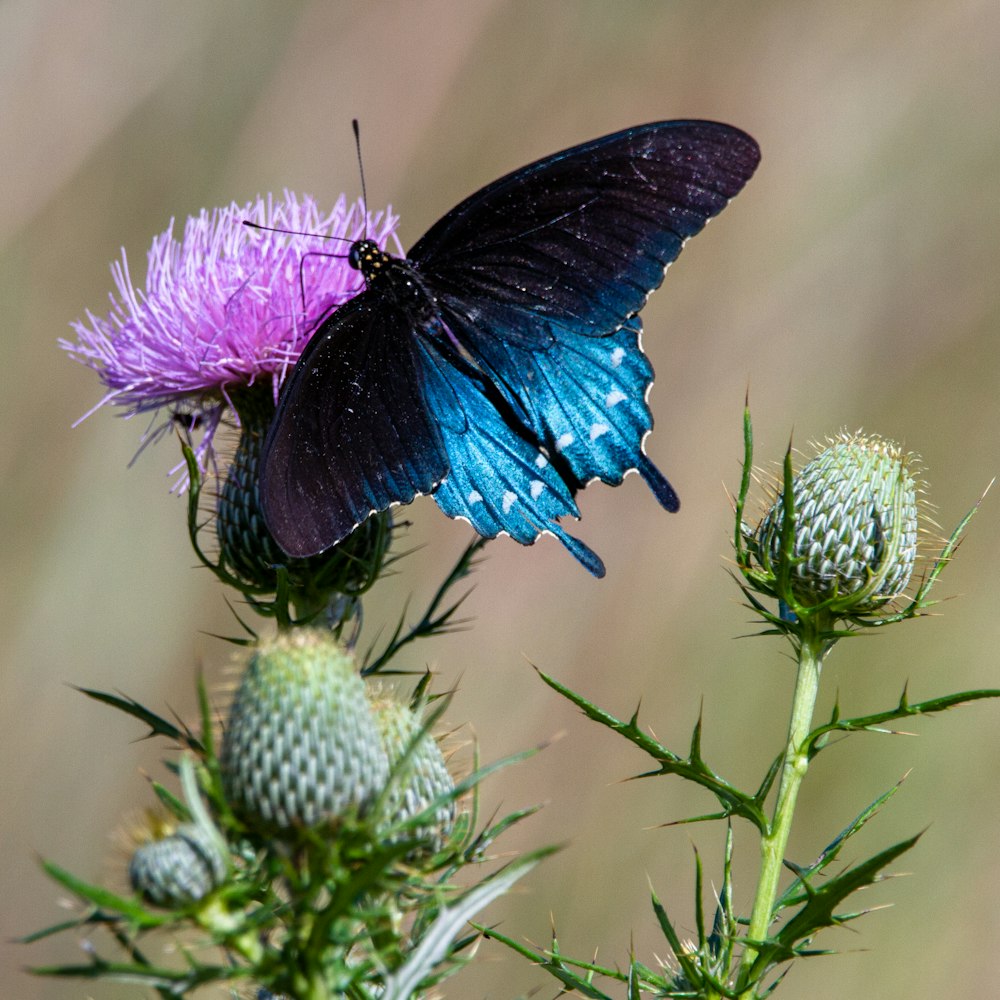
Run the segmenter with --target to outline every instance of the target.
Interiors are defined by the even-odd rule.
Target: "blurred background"
[[[765,160],[746,190],[684,253],[644,313],[645,345],[657,371],[649,452],[681,493],[682,512],[666,516],[639,480],[585,491],[578,534],[606,559],[608,578],[594,581],[550,538],[527,550],[503,539],[491,544],[466,607],[475,627],[414,649],[406,665],[438,670],[440,687],[458,686],[448,721],[469,724],[487,760],[561,737],[483,788],[484,811],[546,805],[498,846],[512,851],[557,841],[566,847],[484,916],[507,933],[545,945],[554,920],[564,953],[625,963],[630,945],[650,965],[665,952],[648,903],[652,884],[684,933],[693,934],[693,845],[718,886],[722,828],[660,825],[715,805],[677,781],[624,782],[645,764],[627,745],[582,719],[535,678],[533,663],[619,715],[636,707],[661,740],[683,753],[701,711],[706,759],[728,779],[753,787],[782,742],[793,667],[776,639],[737,639],[753,629],[726,570],[732,529],[727,490],[739,485],[743,397],[749,385],[760,465],[780,459],[785,446],[864,426],[921,453],[938,522],[949,532],[1000,468],[1000,7],[992,0],[893,0],[880,4],[465,0],[122,3],[10,0],[0,8],[0,119],[2,282],[2,608],[0,993],[20,998],[139,997],[140,991],[33,980],[24,965],[84,958],[69,936],[26,949],[9,940],[62,918],[61,892],[37,870],[39,854],[87,878],[123,882],[112,833],[127,814],[152,803],[146,775],[164,779],[165,746],[142,742],[139,724],[83,698],[71,684],[119,691],[193,721],[195,671],[221,682],[232,648],[212,636],[237,630],[222,589],[192,563],[183,501],[167,493],[177,445],[167,438],[128,466],[146,424],[104,410],[70,428],[102,395],[96,376],[66,359],[55,342],[86,309],[106,312],[111,263],[124,245],[139,283],[149,241],[174,218],[287,187],[327,203],[359,187],[349,119],[360,117],[370,202],[397,208],[405,247],[462,197],[505,171],[573,143],[650,119],[700,116],[734,123],[759,139]],[[842,954],[797,963],[779,996],[932,998],[994,995],[999,941],[1000,706],[983,703],[906,727],[919,738],[858,735],[821,755],[805,789],[790,856],[805,864],[868,802],[908,772],[904,789],[855,844],[852,861],[924,828],[923,840],[898,868],[910,874],[868,891],[864,905],[896,904],[817,942]],[[906,683],[912,699],[998,684],[1000,507],[992,494],[940,586],[941,614],[839,647],[827,668],[824,713],[838,695],[845,715],[887,709]],[[425,499],[406,510],[419,551],[365,605],[370,626],[394,623],[408,594],[421,607],[470,536]],[[554,996],[555,984],[494,943],[447,988],[448,997]],[[737,907],[749,910],[756,857],[750,829],[737,825]]]

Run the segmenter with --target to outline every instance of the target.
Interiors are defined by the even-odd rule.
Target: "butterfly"
[[[668,512],[680,507],[674,488],[643,452],[653,420],[646,401],[654,372],[642,350],[639,312],[683,246],[742,189],[760,160],[754,139],[732,126],[706,121],[666,121],[637,126],[564,150],[509,173],[467,198],[435,223],[404,258],[393,257],[365,238],[351,245],[347,260],[364,278],[365,288],[322,322],[286,382],[263,447],[259,491],[264,518],[277,543],[292,558],[318,554],[343,539],[370,515],[429,493],[446,516],[466,519],[482,537],[506,534],[524,545],[551,533],[596,577],[605,575],[601,558],[560,524],[563,517],[579,517],[575,493],[596,478],[613,486],[635,470]]]

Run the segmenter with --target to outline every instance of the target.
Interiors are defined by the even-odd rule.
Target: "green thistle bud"
[[[137,847],[129,863],[128,874],[131,885],[149,901],[162,907],[179,907],[198,902],[221,883],[226,873],[226,864],[215,843],[207,833],[194,824],[183,824],[172,834]]]
[[[372,708],[391,770],[401,772],[394,773],[387,804],[387,815],[390,823],[395,824],[419,815],[441,796],[454,791],[454,785],[438,743],[428,731],[421,732],[423,723],[419,715],[407,706],[391,698],[385,697],[374,700]],[[450,800],[437,807],[431,823],[407,831],[405,836],[425,842],[433,852],[442,848],[453,826],[455,814],[454,801]]]
[[[792,596],[802,609],[824,604],[837,613],[858,614],[873,611],[900,595],[909,583],[917,554],[917,489],[909,468],[914,460],[891,443],[875,437],[843,435],[799,472],[793,482],[794,517],[789,579]],[[755,553],[766,573],[780,579],[784,560],[790,557],[781,544],[785,511],[783,495],[779,497],[756,531]]]
[[[380,793],[388,778],[388,765],[366,695],[365,684],[358,671],[353,656],[326,631],[298,629],[255,648],[233,702],[220,756],[225,793],[232,804],[249,822],[261,828],[285,831],[332,822],[353,808],[362,810]]]
[[[218,498],[216,528],[222,561],[230,571],[249,584],[270,590],[274,588],[276,581],[274,565],[288,562],[264,522],[259,499],[259,462],[264,440],[275,409],[269,384],[239,391],[234,398],[241,424],[238,445]]]

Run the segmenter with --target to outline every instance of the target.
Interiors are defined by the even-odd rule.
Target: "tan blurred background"
[[[349,119],[361,118],[369,195],[400,210],[404,246],[475,187],[542,154],[630,124],[672,116],[717,118],[750,130],[765,151],[761,171],[726,213],[689,246],[644,314],[647,348],[658,371],[650,452],[683,496],[680,515],[664,515],[635,476],[617,491],[596,485],[583,496],[580,535],[606,559],[608,578],[595,582],[550,538],[531,549],[495,542],[467,606],[476,628],[416,649],[408,665],[432,664],[458,692],[449,719],[472,724],[488,760],[563,734],[552,747],[485,786],[485,809],[548,805],[505,842],[512,849],[563,841],[567,847],[487,915],[508,933],[545,943],[553,914],[564,951],[624,963],[632,940],[643,962],[665,952],[647,902],[651,881],[684,933],[692,933],[693,841],[717,885],[720,828],[656,826],[715,804],[678,782],[622,783],[644,760],[581,718],[534,678],[528,659],[619,714],[637,704],[660,738],[681,752],[702,709],[707,759],[728,778],[753,786],[780,742],[793,672],[777,640],[733,640],[749,628],[725,569],[732,524],[724,487],[738,484],[743,394],[750,385],[761,462],[779,458],[792,429],[797,443],[858,426],[896,438],[925,457],[930,497],[949,529],[1000,469],[1000,120],[1000,7],[992,0],[893,0],[880,4],[443,0],[400,2],[17,2],[0,6],[0,141],[3,175],[2,610],[0,995],[14,998],[138,998],[140,990],[32,980],[24,964],[84,958],[70,937],[29,949],[6,942],[63,916],[58,890],[37,871],[36,852],[91,878],[122,877],[110,835],[126,812],[152,802],[141,771],[163,779],[164,745],[138,742],[140,726],[74,693],[69,684],[115,689],[192,720],[195,669],[218,681],[231,652],[209,634],[235,631],[221,588],[192,564],[181,501],[166,492],[177,448],[166,440],[127,467],[145,424],[100,412],[72,431],[69,425],[100,398],[97,377],[63,358],[55,342],[86,309],[106,310],[110,264],[124,244],[140,281],[148,241],[174,216],[288,187],[327,202],[359,190]],[[897,904],[819,942],[845,954],[797,964],[779,996],[932,998],[995,995],[999,941],[1000,706],[982,704],[908,727],[920,738],[856,737],[822,754],[804,794],[791,857],[807,863],[855,813],[912,767],[905,789],[848,853],[853,861],[925,827],[923,841],[898,867],[913,874],[868,892],[864,905]],[[913,699],[998,683],[1000,498],[991,495],[941,588],[943,614],[838,649],[828,669],[825,711],[838,690],[845,714],[888,708],[908,680]],[[425,499],[412,507],[412,540],[429,544],[368,602],[369,623],[392,622],[407,594],[424,601],[469,536]],[[448,996],[506,998],[555,984],[492,943],[448,988]],[[750,829],[737,824],[738,907],[748,910],[755,857]]]

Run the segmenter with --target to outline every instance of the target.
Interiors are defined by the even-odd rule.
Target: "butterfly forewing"
[[[269,529],[286,554],[300,558],[323,551],[347,535],[370,514],[432,490],[444,478],[448,467],[440,433],[425,405],[412,316],[379,290],[372,288],[345,304],[319,329],[286,384],[262,454],[261,503]]]
[[[578,336],[606,336],[642,307],[649,293],[661,284],[664,268],[676,258],[685,240],[696,234],[746,183],[759,161],[759,148],[749,136],[733,127],[709,122],[662,122],[632,128],[545,158],[503,177],[467,199],[437,222],[413,248],[410,258],[446,301],[481,304],[498,327],[481,333],[545,347],[550,337],[549,321],[569,325]]]

